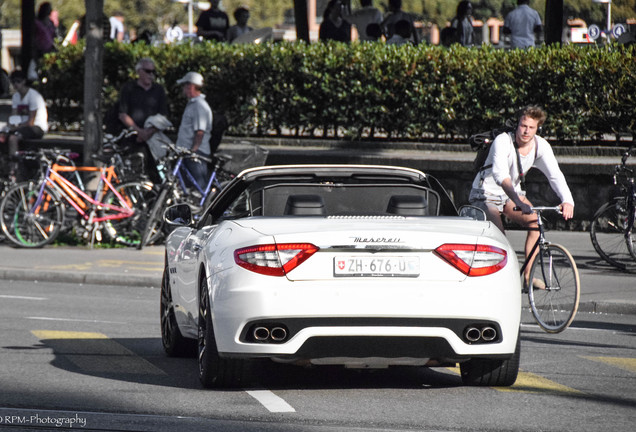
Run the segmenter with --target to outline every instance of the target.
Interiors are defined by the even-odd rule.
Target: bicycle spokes
[[[532,264],[530,277],[533,282],[528,294],[532,312],[537,322],[544,330],[554,333],[562,331],[569,326],[575,316],[578,306],[580,291],[580,284],[578,272],[575,262],[567,250],[560,245],[548,244],[541,247]],[[542,283],[534,283],[535,279]]]

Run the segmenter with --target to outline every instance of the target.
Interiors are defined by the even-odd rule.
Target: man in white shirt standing
[[[343,12],[342,17],[347,21],[355,26],[359,36],[359,40],[364,41],[372,41],[377,39],[367,34],[367,29],[370,24],[381,24],[383,20],[383,16],[380,10],[374,7],[371,0],[360,0],[361,8],[351,12],[348,7]]]
[[[510,35],[511,39],[511,48],[519,48],[523,49],[535,46],[535,35],[540,37],[542,30],[542,23],[538,12],[529,6],[529,0],[518,0],[518,6],[505,17],[503,31],[504,35]]]
[[[188,102],[184,111],[178,133],[176,145],[190,150],[198,154],[209,158],[211,156],[210,141],[212,127],[213,113],[202,92],[203,82],[203,76],[196,72],[188,72],[184,77],[177,81],[177,84],[182,85],[184,95],[188,98]],[[207,182],[207,163],[201,161],[190,159],[185,159],[184,163],[187,168],[193,175],[198,184],[204,188]]]
[[[573,197],[548,141],[535,134],[546,119],[546,113],[539,107],[531,106],[525,108],[520,115],[516,131],[498,135],[493,142],[483,168],[475,176],[469,198],[470,203],[484,210],[488,219],[504,233],[504,228],[501,218],[502,213],[515,223],[528,228],[537,228],[536,217],[531,208],[532,204],[526,197],[522,186],[527,172],[533,167],[540,169],[548,180],[551,187],[560,198],[563,219],[568,220],[573,217],[574,203]],[[525,253],[527,258],[539,235],[538,231],[529,229],[525,245]],[[526,284],[529,274],[530,266],[525,276]],[[521,208],[516,212],[515,207]]]

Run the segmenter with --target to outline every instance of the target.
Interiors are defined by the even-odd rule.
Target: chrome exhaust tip
[[[256,327],[253,331],[253,336],[255,340],[259,341],[263,341],[267,340],[270,336],[270,332],[268,328],[264,327]]]
[[[489,342],[494,340],[497,336],[497,332],[494,328],[490,327],[484,327],[481,332],[482,339],[485,341]]]
[[[477,342],[481,337],[482,333],[478,328],[474,327],[468,327],[465,331],[464,335],[465,339],[469,341],[470,342]]]
[[[285,340],[287,337],[287,331],[285,328],[281,327],[273,327],[271,331],[271,340],[279,342]]]

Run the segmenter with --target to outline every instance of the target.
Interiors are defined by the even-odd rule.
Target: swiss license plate
[[[334,259],[334,276],[339,277],[417,277],[420,273],[420,266],[419,257],[415,256],[336,256]]]

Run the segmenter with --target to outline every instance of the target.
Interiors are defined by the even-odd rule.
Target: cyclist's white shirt
[[[517,193],[522,195],[521,182],[517,165],[517,158],[511,134],[503,133],[496,137],[492,144],[484,166],[493,165],[476,175],[472,185],[471,197],[476,192],[485,195],[504,196],[505,192],[501,185],[506,178],[510,178]],[[538,168],[547,178],[551,187],[563,202],[574,205],[573,197],[549,143],[543,138],[535,135],[534,145],[526,156],[520,155],[523,176],[533,167]]]

